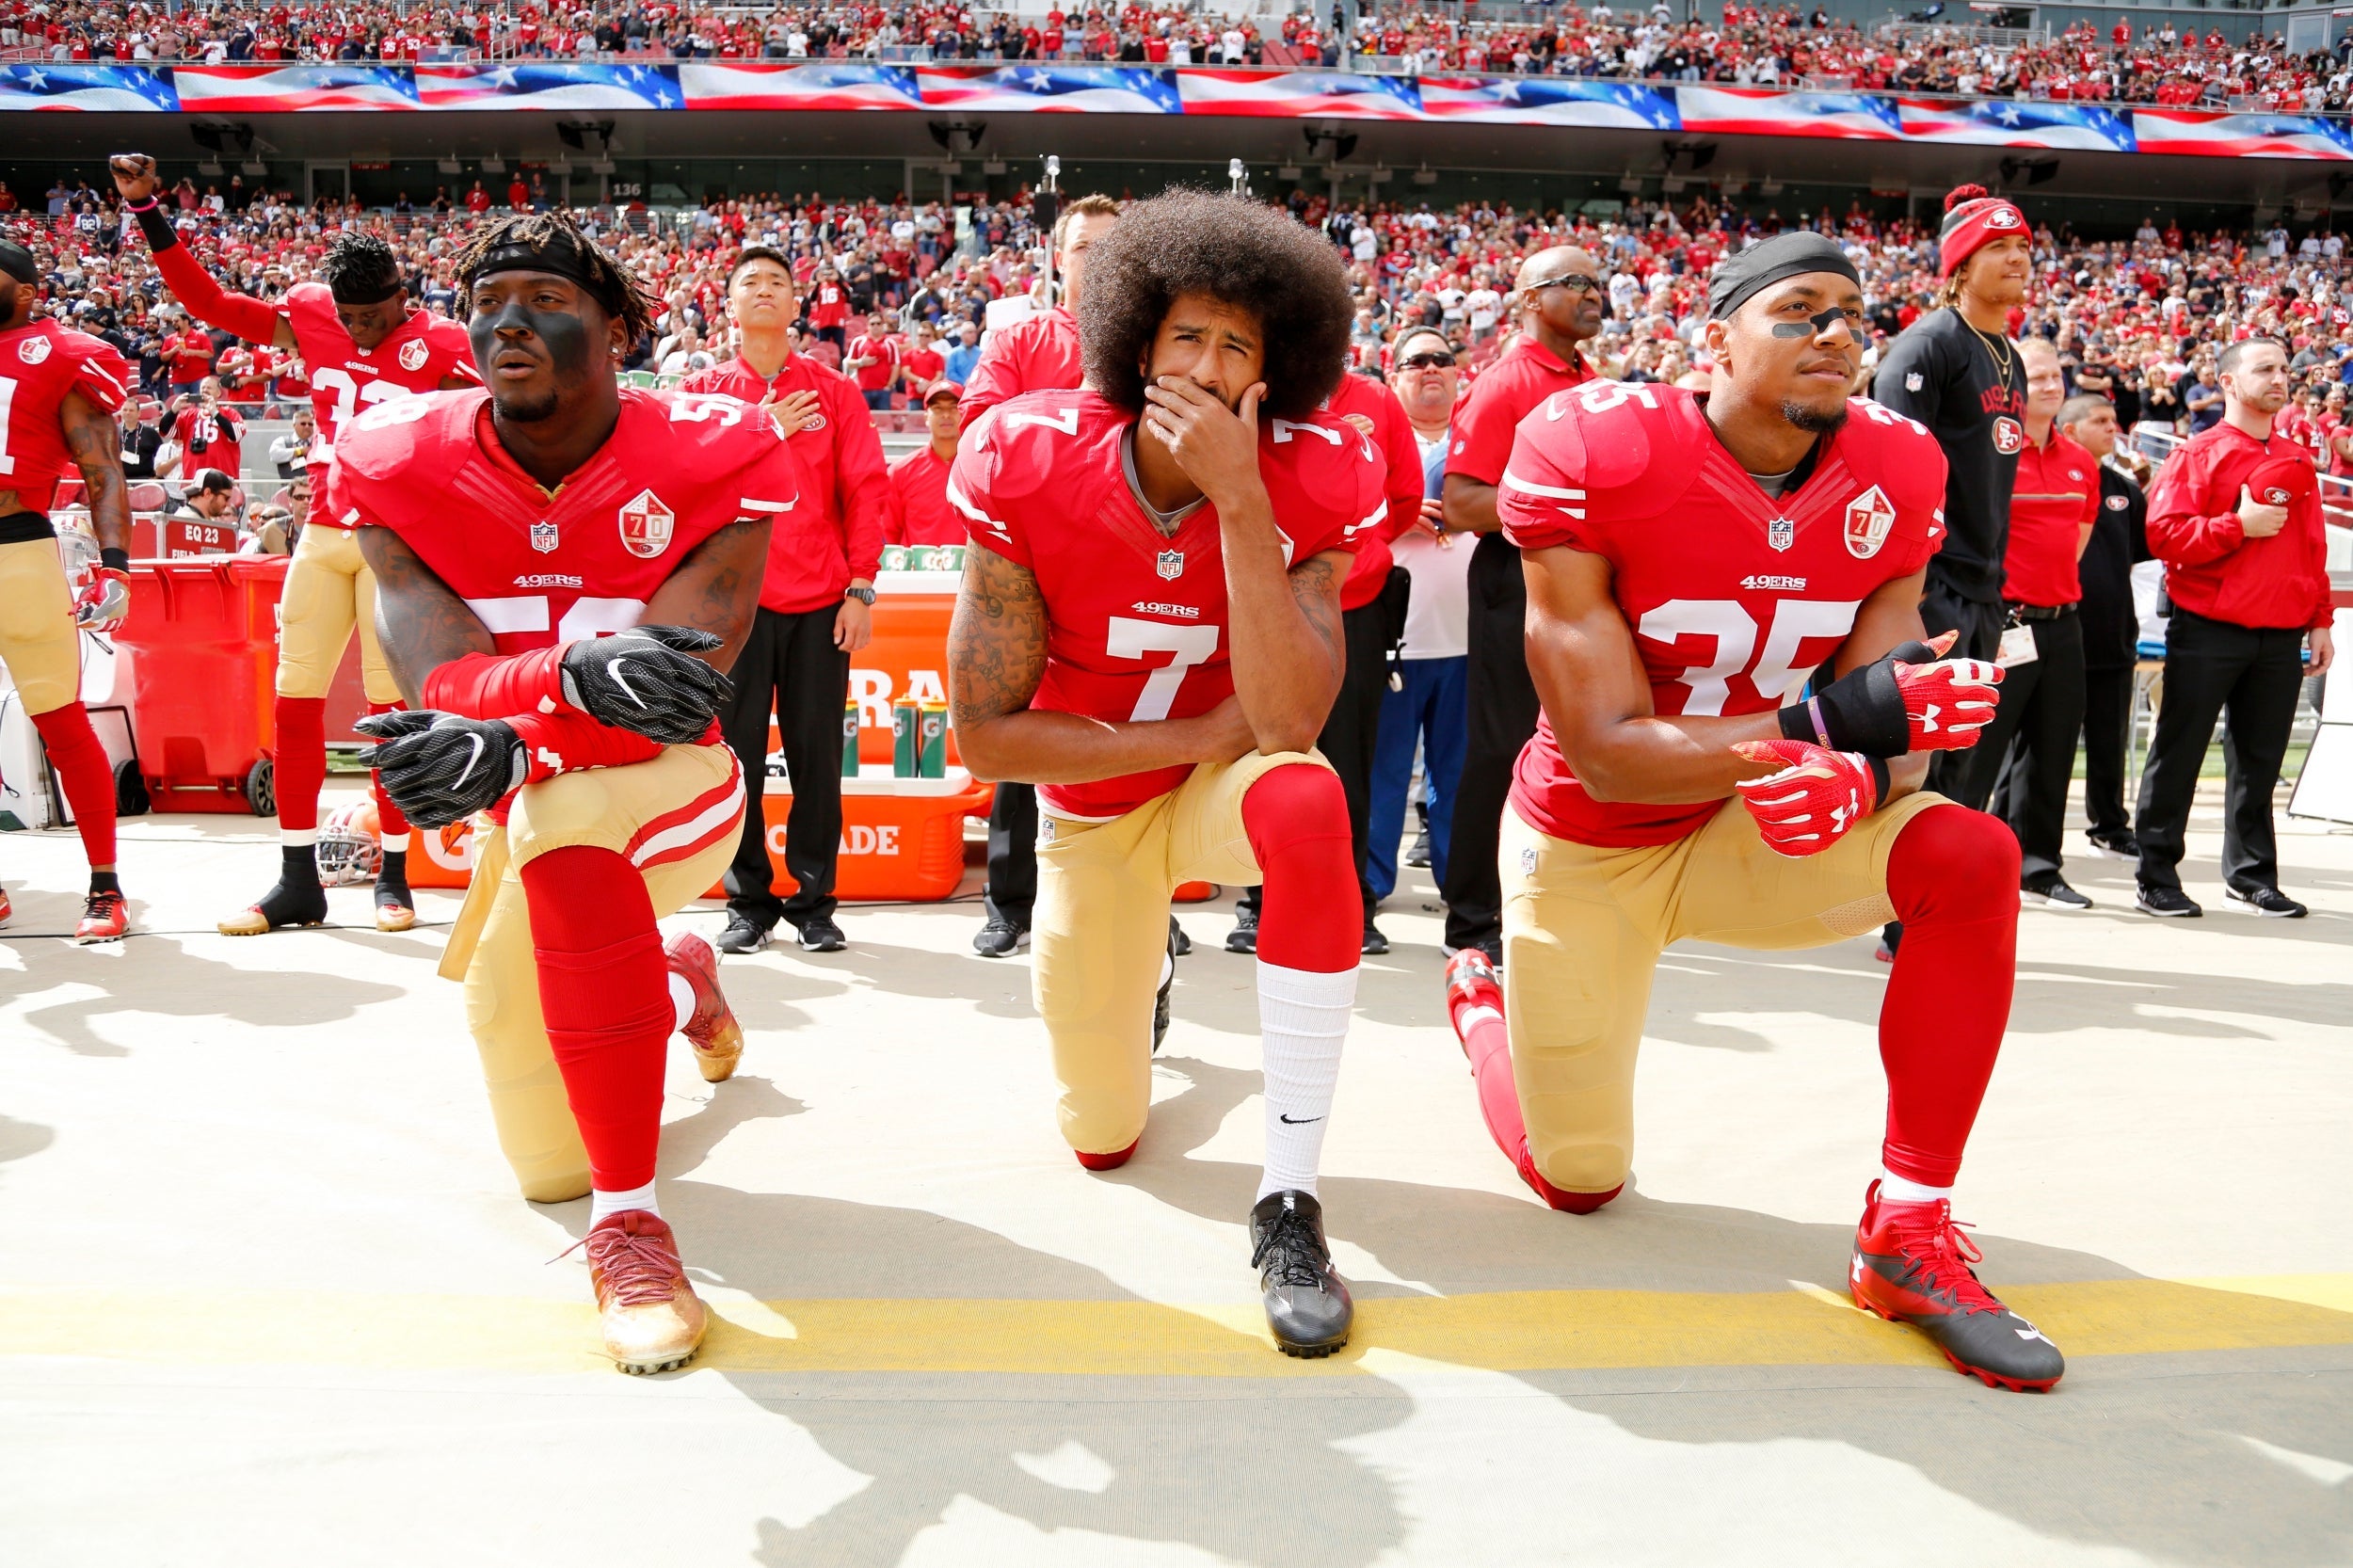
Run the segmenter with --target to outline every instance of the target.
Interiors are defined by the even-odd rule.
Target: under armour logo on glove
[[[688,744],[699,740],[734,693],[728,676],[695,655],[721,648],[724,640],[707,632],[678,626],[652,626],[577,642],[568,645],[559,663],[564,696],[571,706],[603,723],[665,744]]]
[[[494,805],[526,781],[526,751],[515,729],[502,721],[479,720],[427,710],[394,712],[364,717],[354,728],[380,743],[360,759],[376,771],[387,793],[414,824],[437,829]]]
[[[1918,664],[1897,661],[1893,667],[1906,710],[1912,751],[1956,749],[1973,745],[1997,711],[2003,669],[1990,661],[1965,658]]]
[[[1801,702],[1782,709],[1778,716],[1783,735],[1791,741],[1809,742],[1826,750],[1857,752],[1868,758],[1890,759],[1916,751],[1956,749],[1971,745],[1994,714],[2002,671],[1985,660],[1942,660],[1957,636],[1949,632],[1931,642],[1907,642],[1871,664],[1855,668]]]
[[[88,582],[75,601],[74,611],[77,627],[85,631],[101,632],[115,629],[126,618],[130,609],[129,577],[127,573],[116,568],[102,566],[93,569]]]
[[[1786,856],[1801,857],[1826,850],[1880,805],[1884,788],[1872,760],[1856,753],[1833,751],[1808,742],[1780,740],[1738,743],[1732,749],[1747,760],[1780,769],[1766,776],[1738,783],[1734,787],[1768,847]]]

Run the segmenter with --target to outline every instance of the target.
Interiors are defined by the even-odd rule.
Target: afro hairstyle
[[[1162,322],[1179,296],[1201,294],[1252,313],[1264,330],[1266,412],[1273,418],[1304,419],[1335,392],[1345,366],[1354,312],[1343,269],[1332,244],[1274,209],[1236,195],[1178,190],[1126,207],[1108,237],[1091,248],[1078,314],[1087,382],[1110,402],[1135,413],[1144,408],[1143,370]]]

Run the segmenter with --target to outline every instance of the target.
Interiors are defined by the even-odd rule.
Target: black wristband
[[[1872,809],[1876,810],[1887,803],[1892,786],[1892,779],[1888,760],[1880,758],[1872,757],[1865,759],[1872,775],[1877,791],[1877,797]]]
[[[127,571],[130,565],[130,558],[126,550],[114,547],[102,547],[100,553],[102,567],[117,570]]]
[[[1910,726],[1893,667],[1896,663],[1919,664],[1932,661],[1935,656],[1925,643],[1914,641],[1901,645],[1872,664],[1859,667],[1817,690],[1807,702],[1782,708],[1777,715],[1784,736],[1876,758],[1902,757],[1910,750]]]
[[[161,251],[178,244],[176,232],[157,202],[152,198],[145,205],[134,205],[130,208],[152,251]]]

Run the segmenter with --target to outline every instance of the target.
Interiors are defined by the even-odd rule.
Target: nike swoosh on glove
[[[436,829],[489,808],[525,782],[527,767],[524,746],[514,728],[502,721],[474,719],[429,711],[399,711],[359,719],[354,728],[380,742],[360,760],[376,771],[387,793],[415,825]]]
[[[1735,784],[1736,792],[1756,824],[1766,846],[1785,856],[1801,857],[1825,851],[1876,808],[1885,791],[1871,760],[1858,753],[1833,751],[1812,743],[1783,740],[1737,743],[1733,748],[1742,759],[1780,769],[1766,776]]]
[[[110,631],[120,626],[127,617],[131,605],[128,574],[119,569],[101,566],[93,569],[88,582],[75,601],[74,611],[77,627],[82,630],[97,632]]]
[[[560,664],[563,694],[569,705],[604,724],[630,730],[668,745],[698,741],[733,695],[734,686],[724,674],[694,655],[721,648],[724,640],[706,632],[678,626],[651,626],[572,643],[566,648]]]

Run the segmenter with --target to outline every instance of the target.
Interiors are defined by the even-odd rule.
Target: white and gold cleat
[[[666,1371],[684,1365],[697,1350],[707,1329],[708,1314],[682,1270],[671,1228],[659,1216],[639,1208],[612,1213],[591,1229],[584,1241],[599,1308],[604,1349],[623,1372],[639,1375]]]

